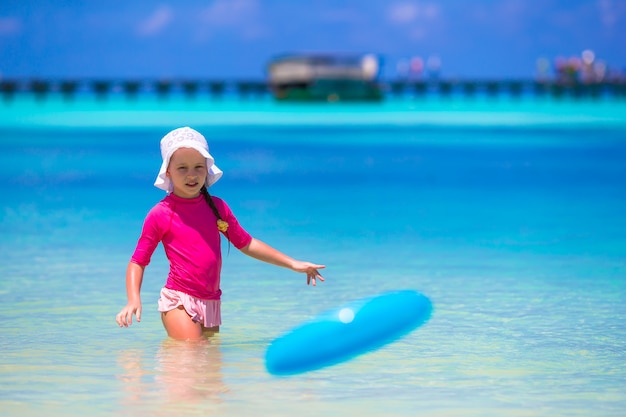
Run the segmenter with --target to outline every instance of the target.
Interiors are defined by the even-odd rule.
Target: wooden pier
[[[80,94],[91,94],[101,98],[116,95],[122,95],[131,98],[146,94],[151,94],[164,99],[171,95],[182,95],[192,98],[199,97],[219,98],[228,94],[246,98],[263,97],[271,94],[272,88],[266,81],[250,80],[162,80],[128,80],[94,79],[75,80],[67,79],[56,80],[48,79],[1,79],[0,84],[0,93],[5,100],[10,100],[17,94],[31,94],[40,99],[58,93],[69,100]],[[399,80],[381,81],[380,86],[386,97],[415,97],[436,95],[442,97],[475,97],[479,96],[496,97],[502,96],[511,97],[543,96],[557,98],[590,99],[611,98],[626,99],[626,79],[590,83],[531,80],[442,80]]]

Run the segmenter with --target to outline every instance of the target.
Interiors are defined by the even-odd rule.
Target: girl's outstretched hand
[[[324,269],[326,265],[313,264],[309,262],[296,261],[292,267],[293,271],[299,272],[306,273],[307,277],[307,285],[310,285],[312,281],[312,286],[316,286],[317,279],[324,282],[324,279],[319,272],[318,269]]]
[[[142,309],[140,301],[139,303],[130,303],[125,306],[116,317],[116,321],[120,327],[129,327],[132,323],[132,316],[135,315],[138,323],[141,321],[141,311]]]
[[[275,265],[292,269],[293,271],[306,273],[307,277],[307,286],[312,282],[315,287],[317,280],[324,281],[324,278],[319,274],[318,269],[322,269],[326,266],[295,260],[261,241],[253,237],[249,244],[240,250],[245,254],[259,260]]]

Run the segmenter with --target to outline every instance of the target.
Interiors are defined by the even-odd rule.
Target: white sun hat
[[[159,173],[154,184],[158,188],[168,192],[172,192],[172,187],[171,182],[166,173],[172,154],[180,148],[189,148],[197,150],[200,154],[206,158],[206,164],[208,172],[205,183],[207,188],[219,180],[222,175],[222,171],[214,164],[214,159],[209,152],[208,144],[204,136],[197,131],[189,127],[182,127],[171,131],[162,138],[160,144],[161,153],[163,160]]]

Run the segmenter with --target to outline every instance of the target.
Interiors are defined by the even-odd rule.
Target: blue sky
[[[384,59],[383,76],[394,77],[398,61],[415,56],[425,58],[436,56],[441,60],[441,76],[462,78],[483,77],[534,77],[537,59],[543,57],[553,60],[557,56],[579,56],[583,50],[590,49],[611,68],[626,70],[626,0],[359,0],[190,0],[186,1],[102,0],[0,0],[0,77],[82,77],[149,78],[189,77],[233,79],[240,78],[263,79],[268,58],[287,52],[306,52],[377,53]]]

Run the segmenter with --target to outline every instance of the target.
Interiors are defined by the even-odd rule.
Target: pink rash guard
[[[158,244],[162,242],[167,257],[170,263],[170,270],[165,287],[169,289],[181,291],[197,298],[208,300],[219,300],[221,295],[220,282],[220,275],[222,263],[219,232],[217,228],[217,219],[202,195],[189,199],[170,194],[150,210],[144,222],[143,229],[131,261],[143,267],[147,266]],[[248,245],[252,238],[241,226],[225,202],[217,197],[211,197],[223,220],[228,223],[228,230],[224,234],[236,248],[240,249]]]

